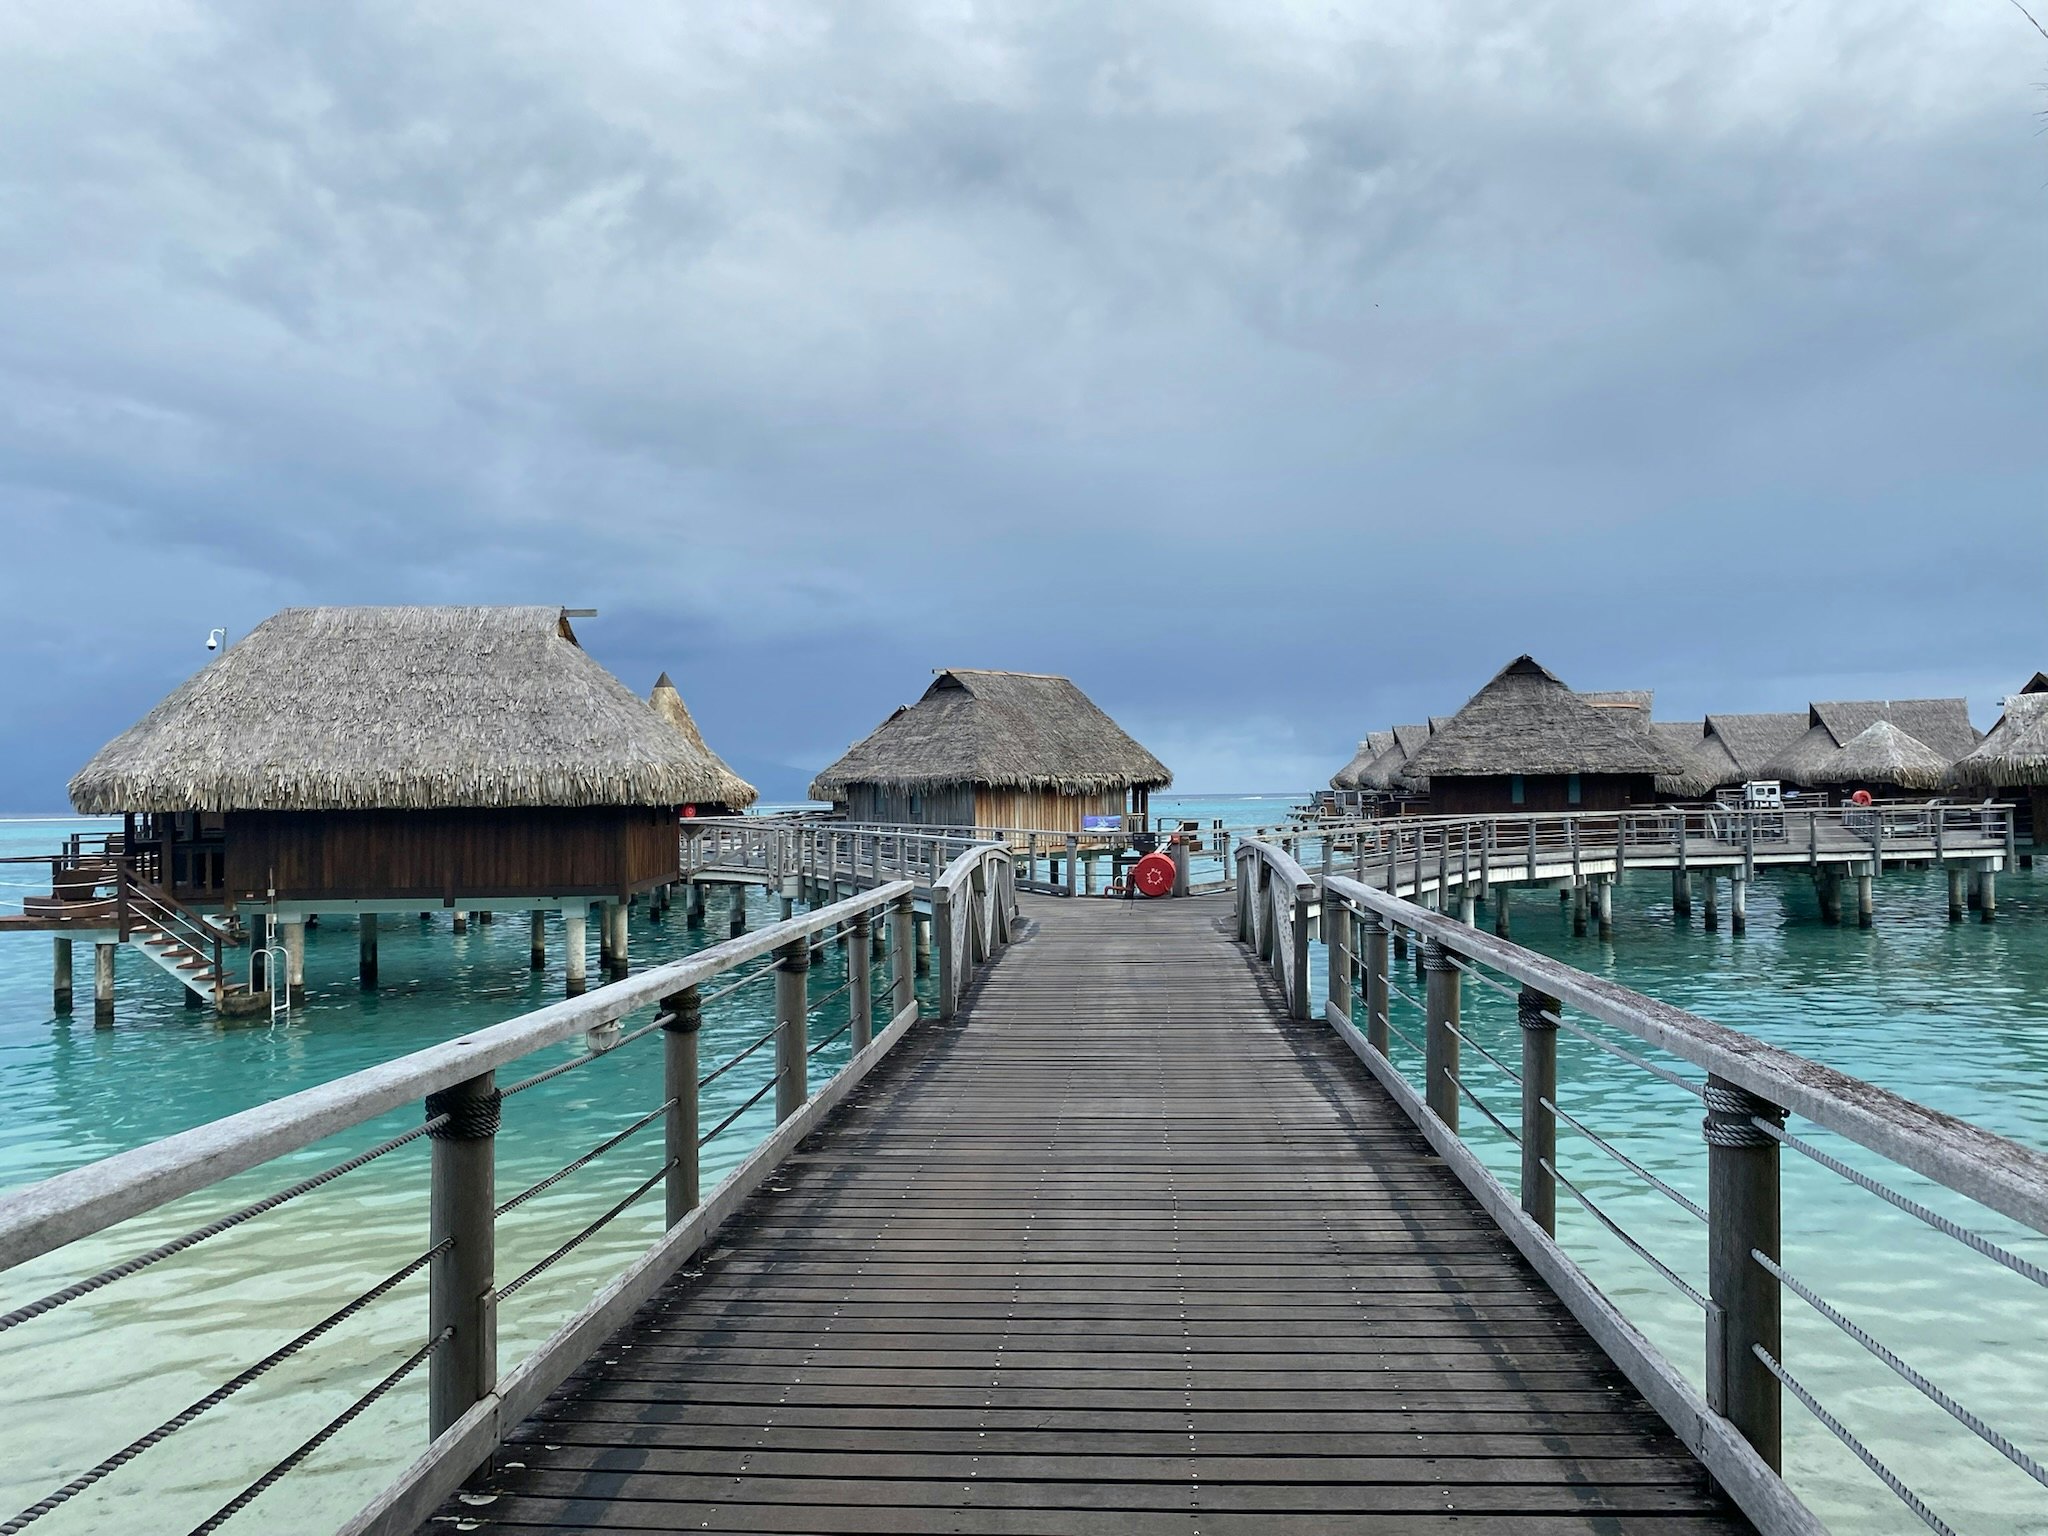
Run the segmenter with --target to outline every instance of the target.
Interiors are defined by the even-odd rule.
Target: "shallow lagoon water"
[[[1759,880],[1745,937],[1672,921],[1668,876],[1631,876],[1617,896],[1615,940],[1574,939],[1554,896],[1513,895],[1517,940],[2032,1144],[2048,1147],[2048,885],[2035,873],[2001,878],[1999,923],[1948,925],[1939,875],[1892,873],[1879,882],[1876,928],[1823,928],[1807,884],[1787,874]],[[19,1185],[554,1001],[564,990],[558,927],[545,972],[529,971],[524,914],[453,936],[447,920],[384,922],[381,991],[359,990],[353,925],[335,923],[308,934],[309,1003],[286,1025],[225,1028],[182,1006],[168,978],[133,954],[122,955],[118,1026],[50,1014],[47,939],[0,937],[0,1189]],[[421,1141],[202,1247],[9,1333],[0,1352],[0,1519],[196,1398],[425,1248],[427,1146]],[[1828,1173],[1786,1158],[1787,1266],[2038,1455],[2048,1440],[2048,1313],[2042,1293]],[[418,1276],[275,1372],[43,1522],[38,1532],[188,1529],[422,1342],[425,1282]],[[1795,1300],[1787,1300],[1787,1363],[1964,1531],[2048,1532],[2042,1493]],[[508,1102],[501,1142],[500,1199],[623,1127],[658,1101],[660,1045],[652,1037]],[[1565,1106],[1695,1199],[1705,1197],[1697,1101],[1567,1036],[1559,1053]],[[254,1505],[228,1529],[330,1528],[421,1447],[424,1389],[415,1377]],[[0,1278],[0,1311],[41,1294],[93,1264],[126,1256],[417,1122],[409,1110]],[[515,1362],[651,1240],[661,1223],[657,1194],[512,1299],[501,1322],[503,1359]],[[653,1129],[503,1219],[499,1273],[515,1275],[640,1182],[660,1157]],[[1561,1195],[1561,1237],[1643,1330],[1698,1379],[1700,1323],[1690,1304]],[[1917,1523],[1798,1407],[1786,1408],[1794,1482],[1840,1531],[1918,1530]],[[1565,1173],[1678,1271],[1701,1284],[1705,1247],[1698,1223],[1563,1130]],[[715,1063],[758,1033],[770,1016],[766,986],[739,993],[707,1017],[702,1059]],[[724,892],[715,892],[705,930],[633,921],[636,970],[723,938]],[[1156,809],[1239,823],[1278,820],[1293,797],[1156,801]],[[1468,985],[1468,1023],[1476,1037],[1510,1061],[1516,1033],[1508,1000]],[[2048,1243],[2018,1236],[1951,1197],[1905,1183],[1910,1192],[2048,1263]],[[740,1159],[769,1125],[763,1107],[706,1151],[706,1182]],[[743,1070],[707,1091],[706,1126],[761,1082]],[[59,827],[3,824],[0,852],[40,852]],[[1512,1186],[1514,1148],[1489,1131],[1472,1138]],[[1471,1066],[1467,1081],[1505,1113],[1514,1087]],[[829,948],[817,991],[837,986],[837,953]],[[749,926],[773,920],[768,897],[755,892]],[[828,1048],[816,1077],[844,1058]]]

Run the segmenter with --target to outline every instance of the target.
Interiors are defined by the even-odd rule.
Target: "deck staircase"
[[[120,875],[123,901],[129,917],[127,941],[203,1001],[211,1003],[223,1014],[254,1012],[267,1005],[267,996],[253,993],[245,983],[229,981],[222,953],[224,946],[241,942],[220,926],[182,904],[166,889],[143,880],[124,867]]]

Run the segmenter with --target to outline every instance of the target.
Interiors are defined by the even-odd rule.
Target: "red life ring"
[[[1859,807],[1868,807],[1873,803],[1872,796],[1867,790],[1857,789],[1850,797],[1852,804]]]
[[[1168,896],[1174,887],[1176,872],[1173,860],[1166,854],[1156,851],[1144,855],[1133,868],[1131,878],[1133,886],[1139,894],[1149,898]]]

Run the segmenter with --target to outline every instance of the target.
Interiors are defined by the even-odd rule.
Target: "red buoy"
[[[1851,795],[1851,803],[1859,807],[1867,807],[1873,803],[1872,797],[1867,790],[1859,789]]]
[[[1168,896],[1175,884],[1176,872],[1173,860],[1163,852],[1155,851],[1142,856],[1132,870],[1131,878],[1133,886],[1139,894],[1149,898]]]

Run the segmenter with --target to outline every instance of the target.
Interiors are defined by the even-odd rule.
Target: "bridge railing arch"
[[[1858,1429],[1851,1399],[1830,1404],[1810,1383],[1830,1359],[1803,1359],[1785,1343],[1784,1300],[1842,1334],[1939,1411],[1965,1444],[2038,1500],[2048,1484],[2042,1417],[2013,1402],[1963,1404],[1818,1289],[1783,1252],[1780,1160],[1788,1151],[1817,1177],[1838,1178],[1884,1203],[1884,1217],[1948,1239],[1987,1284],[2031,1297],[2034,1341],[2048,1336],[2048,1157],[1981,1128],[1339,874],[1289,902],[1296,923],[1318,920],[1327,957],[1325,1020],[1402,1105],[1429,1142],[1610,1355],[1764,1531],[1820,1528],[1781,1476],[1786,1401],[1806,1410],[1931,1530],[1951,1530],[1938,1509],[1955,1486],[1917,1490],[1886,1461],[1885,1421]],[[1559,1077],[1559,1038],[1639,1074],[1660,1094],[1676,1088],[1697,1105],[1702,1169],[1659,1176],[1573,1108]],[[1556,1240],[1560,1194],[1700,1311],[1706,1378],[1697,1386],[1660,1353]],[[1704,1273],[1687,1273],[1624,1225],[1592,1180],[1560,1172],[1559,1130],[1670,1206],[1673,1221],[1704,1240]],[[1271,846],[1240,850],[1240,937],[1256,948],[1299,865]],[[1486,1045],[1474,1025],[1468,987],[1513,999],[1516,1041]],[[1294,1000],[1308,966],[1269,943],[1260,953]],[[1405,990],[1390,953],[1412,944],[1422,987]],[[1963,1331],[1973,1323],[1959,1278],[1952,1324]],[[1496,1107],[1487,1093],[1505,1083],[1514,1099]],[[1879,1243],[1865,1261],[1881,1268],[1887,1257]],[[1827,1149],[1838,1137],[1854,1156]]]

